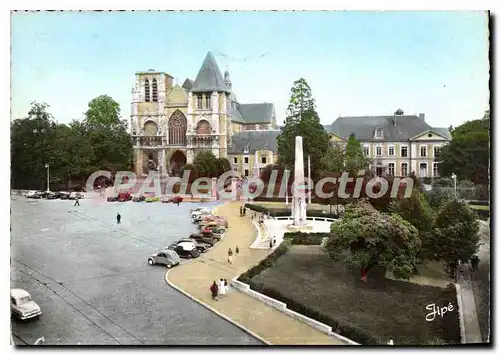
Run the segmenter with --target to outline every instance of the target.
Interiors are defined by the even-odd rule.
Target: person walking
[[[227,279],[224,279],[224,284],[225,292],[226,296],[228,292],[228,287],[229,287]]]
[[[78,195],[75,199],[74,208],[76,206],[80,206],[79,201]]]
[[[233,254],[233,250],[232,252],[231,248],[229,248],[228,253],[228,263],[231,264],[232,264]]]
[[[235,249],[236,257],[237,257],[239,253],[239,248],[237,245]]]
[[[277,245],[276,244],[276,239],[277,238],[273,237],[273,246]]]
[[[226,290],[224,281],[221,277],[218,285],[219,291],[219,298],[223,299],[226,294]]]
[[[270,237],[269,242],[269,248],[272,249],[273,245],[273,241]]]
[[[218,293],[219,292],[218,287],[216,281],[213,281],[213,283],[210,287],[210,289],[211,295],[213,300],[217,301]]]
[[[121,222],[121,216],[118,212],[116,217],[117,221],[117,224],[120,224]]]

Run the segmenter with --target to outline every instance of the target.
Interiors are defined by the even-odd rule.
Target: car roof
[[[26,291],[22,289],[11,289],[11,297],[18,298],[26,297],[31,295]]]

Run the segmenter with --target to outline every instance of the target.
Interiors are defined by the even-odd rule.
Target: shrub
[[[447,187],[433,187],[433,189],[425,193],[430,206],[436,211],[443,206],[448,202],[455,199],[455,194],[453,188]]]
[[[238,281],[240,281],[249,284],[252,278],[253,278],[268,268],[274,265],[277,260],[289,250],[289,244],[286,240],[278,246],[275,250],[264,259],[259,262],[259,263],[242,274],[238,277]]]
[[[327,238],[331,235],[328,233],[315,233],[293,232],[287,232],[283,235],[285,239],[290,241],[290,244],[295,245],[321,245],[323,238]]]

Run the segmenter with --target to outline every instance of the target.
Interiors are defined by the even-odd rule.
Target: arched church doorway
[[[169,162],[169,169],[172,177],[173,176],[181,176],[182,174],[183,169],[186,164],[187,160],[186,156],[183,151],[177,150],[172,155]]]

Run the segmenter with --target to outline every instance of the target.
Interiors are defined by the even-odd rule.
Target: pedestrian
[[[80,206],[78,197],[76,197],[74,205],[74,207],[78,205],[79,206]]]
[[[232,264],[233,254],[233,250],[232,252],[231,248],[229,248],[228,253],[228,263],[231,264]]]
[[[117,221],[117,224],[120,224],[121,222],[121,216],[118,212],[116,217]]]
[[[226,296],[228,292],[228,287],[229,287],[227,279],[224,279],[224,284],[225,292]]]
[[[221,277],[218,285],[219,291],[219,297],[222,298],[226,295],[226,292],[224,280]]]
[[[273,245],[273,241],[270,237],[269,242],[269,248],[272,249]]]
[[[470,259],[470,261],[472,268],[473,271],[477,271],[478,269],[478,265],[480,260],[478,256],[477,255],[473,255]]]
[[[236,257],[237,257],[239,253],[239,248],[237,245],[235,249]]]
[[[219,292],[218,287],[216,281],[213,281],[213,283],[210,287],[210,289],[211,295],[213,300],[217,301],[218,293]]]
[[[276,244],[276,239],[277,238],[273,237],[273,246],[277,245]]]

